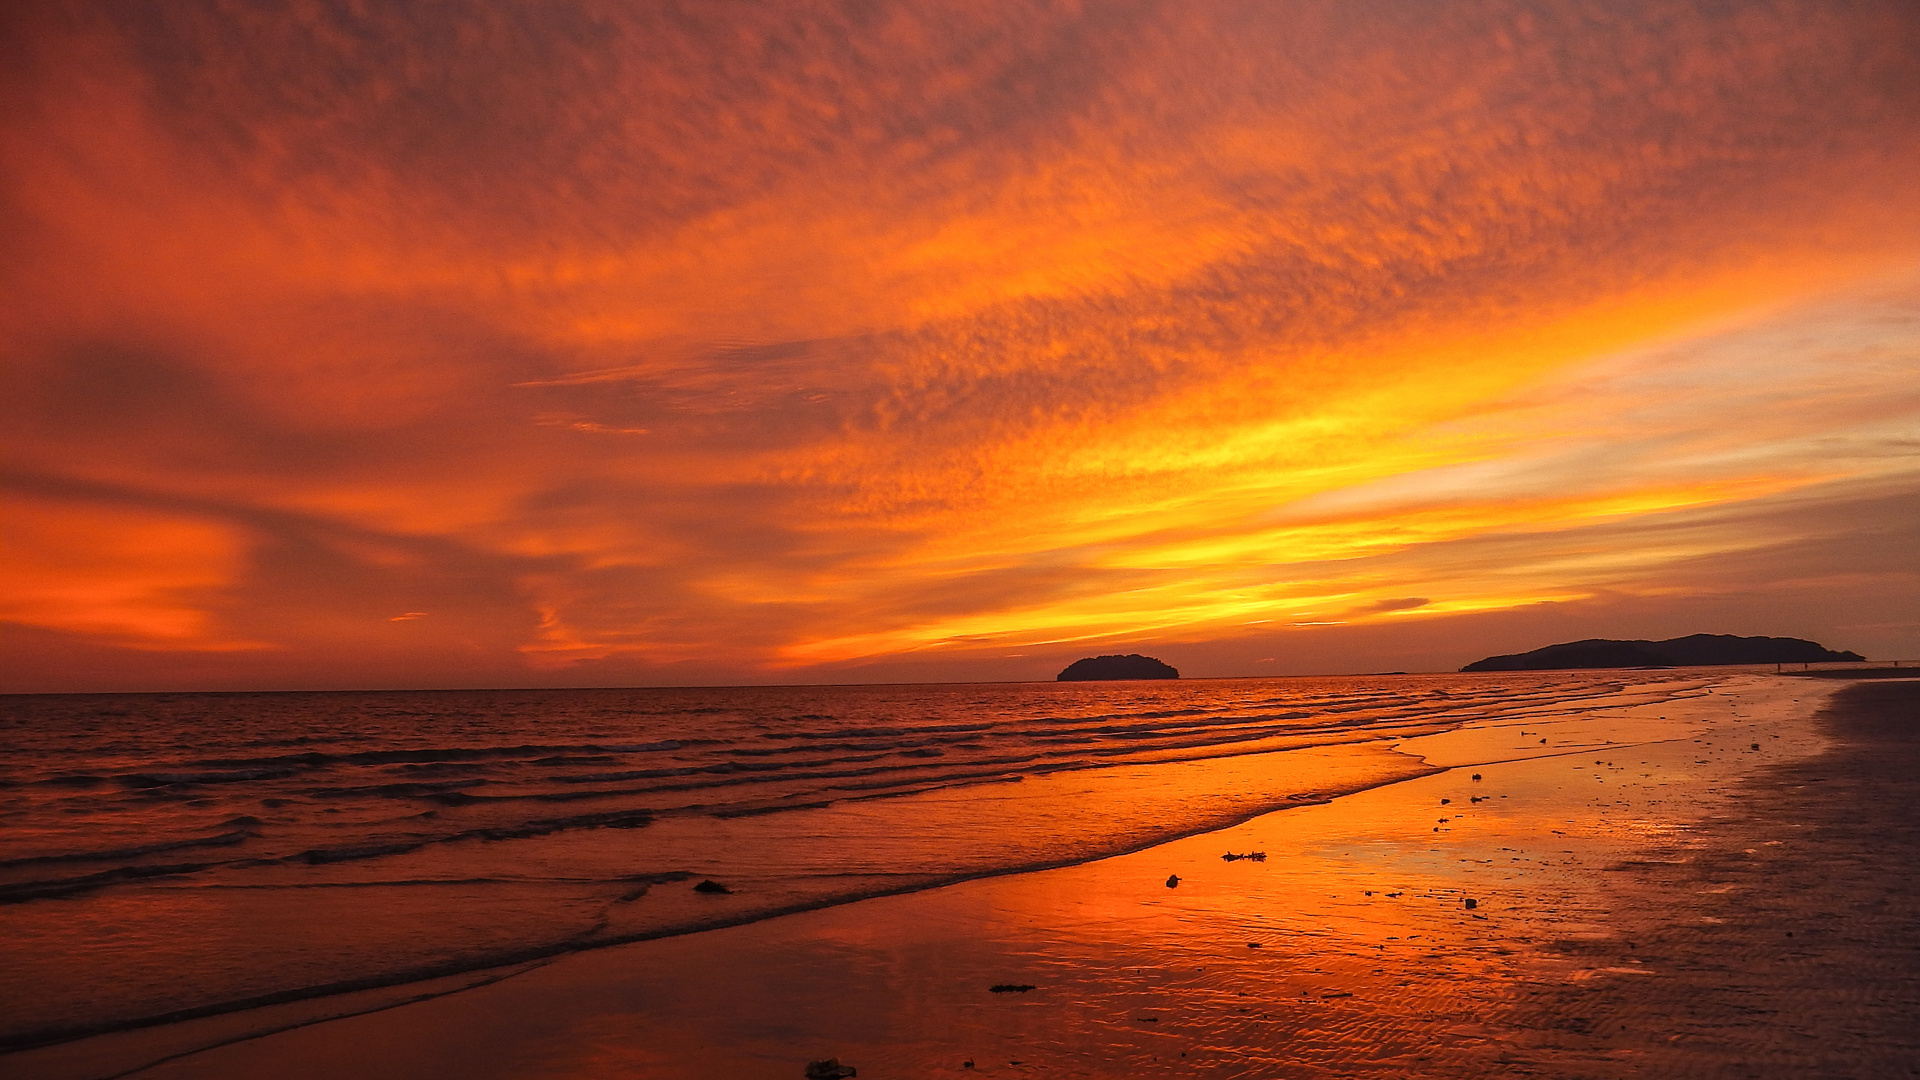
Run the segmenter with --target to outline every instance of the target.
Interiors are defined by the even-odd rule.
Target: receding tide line
[[[329,996],[387,988],[486,970],[530,964],[573,953],[710,931],[875,898],[924,891],[970,881],[1049,870],[1128,855],[1182,839],[1230,828],[1267,814],[1305,806],[1326,804],[1337,798],[1446,771],[1451,767],[1434,766],[1401,751],[1382,748],[1385,752],[1408,760],[1407,771],[1348,788],[1292,794],[1284,801],[1240,812],[1193,828],[1155,836],[1131,844],[1090,854],[961,874],[934,876],[909,884],[881,886],[837,896],[716,917],[675,926],[600,937],[602,926],[560,941],[374,975],[286,989],[135,1018],[41,1029],[0,1037],[0,1053],[20,1051],[114,1033],[143,1029]],[[620,879],[645,884],[685,881],[695,874],[676,871]],[[644,888],[613,903],[630,902],[645,894]],[[245,1039],[225,1039],[202,1050]]]
[[[116,1080],[204,1052],[318,1024],[386,1011],[492,985],[551,963],[551,958],[507,969],[495,967],[490,975],[453,987],[424,991],[400,998],[342,1011],[308,1016],[269,1027],[223,1038],[203,1045],[171,1053],[98,1078],[98,1080]]]
[[[478,839],[497,840],[530,838],[575,828],[638,828],[694,808],[677,810],[632,809],[553,818],[535,818],[519,824],[482,827],[419,840],[311,849],[284,856],[173,864],[139,864],[69,878],[38,879],[0,884],[0,905],[55,899],[134,882],[180,877],[222,867],[252,867],[303,862],[312,865],[358,860],[411,852],[427,846]],[[965,772],[913,778],[913,786],[875,792],[870,789],[897,784],[896,780],[831,785],[809,795],[837,792],[860,792],[803,802],[700,811],[722,819],[826,807],[832,804],[904,797],[947,788],[1018,782],[1027,778],[1075,771],[1209,761],[1369,743],[1334,740],[1295,743],[1276,748],[1271,737],[1265,746],[1242,746],[1223,751],[1213,749],[1223,744],[1167,748],[1153,757],[1124,762],[1043,762],[1021,772]],[[141,848],[26,858],[0,863],[0,867],[46,862],[96,861],[121,855],[151,853],[187,847],[229,845],[252,837],[250,828],[232,833]],[[703,784],[571,793],[567,800],[722,786]],[[1457,729],[1459,721],[1369,741],[1395,741]],[[543,800],[551,796],[459,796],[451,805],[485,801]],[[890,770],[856,770],[842,773],[794,774],[807,778],[859,778]],[[7,1050],[7,1037],[0,1037],[0,1052]],[[720,782],[726,784],[759,782],[743,779]],[[257,819],[239,818],[234,820],[258,825]],[[1032,762],[1033,756],[1003,761]]]

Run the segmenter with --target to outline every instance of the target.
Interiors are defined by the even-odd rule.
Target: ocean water
[[[1706,676],[1613,671],[1166,682],[596,690],[36,696],[0,700],[0,1050],[483,968],[977,877],[1099,858],[1432,771],[1395,744],[1476,721],[1541,720],[1701,693]]]

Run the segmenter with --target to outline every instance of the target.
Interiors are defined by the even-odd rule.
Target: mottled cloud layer
[[[1906,3],[1345,3],[209,4],[36,6],[0,33],[0,284],[6,438],[4,639],[10,687],[473,685],[1046,676],[1076,654],[1151,647],[1199,675],[1450,666],[1548,634],[1795,633],[1882,655],[1920,654],[1920,201],[1920,16]]]

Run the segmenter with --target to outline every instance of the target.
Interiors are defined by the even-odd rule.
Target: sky
[[[1077,656],[1143,651],[1198,677],[1424,671],[1582,637],[1658,638],[1698,632],[1800,636],[1879,658],[1920,658],[1920,41],[1920,10],[1904,0],[1710,3],[1446,0],[1010,2],[205,2],[12,5],[0,30],[0,576],[0,691],[635,685],[1047,679]]]

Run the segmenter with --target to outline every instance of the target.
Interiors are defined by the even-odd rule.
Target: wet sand
[[[800,1077],[808,1060],[835,1056],[868,1078],[946,1076],[1909,1076],[1920,1070],[1920,949],[1915,907],[1920,847],[1920,681],[1840,682],[1740,676],[1681,718],[1631,710],[1537,725],[1491,725],[1408,741],[1401,748],[1449,770],[1100,862],[878,899],[711,932],[611,948],[503,972],[94,1039],[0,1059],[18,1077],[108,1076],[224,1037],[238,1040],[138,1071],[145,1077]]]
[[[1698,843],[1622,868],[1613,891],[1612,934],[1558,945],[1570,961],[1598,970],[1637,962],[1659,969],[1659,978],[1600,983],[1584,994],[1533,985],[1517,996],[1511,1022],[1530,1033],[1513,1058],[1544,1074],[1826,1077],[1906,1077],[1920,1074],[1920,680],[1856,683],[1831,700],[1820,718],[1831,747],[1814,758],[1774,767],[1737,787],[1693,829]]]

